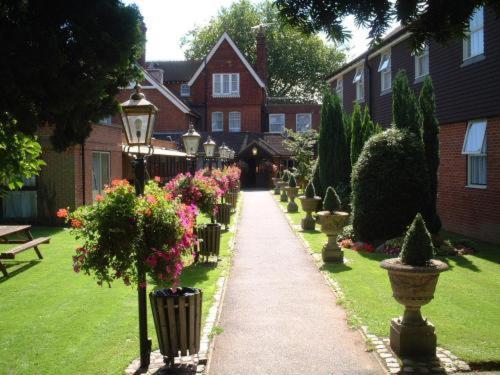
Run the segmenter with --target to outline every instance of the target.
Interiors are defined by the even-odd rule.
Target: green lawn
[[[478,245],[479,252],[475,255],[467,255],[463,257],[451,257],[445,260],[452,268],[441,275],[433,302],[422,308],[423,313],[436,327],[438,345],[450,350],[456,355],[470,363],[500,362],[500,246],[475,241]],[[320,268],[327,272],[331,278],[338,282],[344,294],[341,302],[350,314],[350,323],[366,325],[371,333],[387,337],[389,332],[389,322],[391,318],[402,314],[403,308],[393,298],[386,271],[379,267],[379,262],[389,256],[382,254],[367,254],[345,249],[344,253],[347,263],[339,265],[324,265]],[[318,232],[307,232],[299,231],[315,253],[320,253],[323,245],[326,241],[326,236],[320,232],[317,225]],[[294,224],[300,224],[300,219],[304,216],[303,212],[288,214]],[[280,203],[282,207],[286,207],[286,203]]]
[[[117,281],[111,288],[97,286],[95,280],[91,277],[73,272],[71,258],[77,243],[67,229],[37,228],[33,230],[34,236],[51,235],[51,245],[41,245],[44,260],[38,261],[34,251],[29,250],[21,254],[8,264],[11,277],[7,278],[0,277],[0,373],[5,374],[121,374],[131,361],[139,355],[137,305],[137,294],[135,289]],[[212,304],[218,278],[228,269],[230,262],[229,245],[234,232],[223,232],[221,247],[221,260],[216,268],[200,264],[187,266],[182,277],[182,285],[200,287],[204,293],[203,313],[205,317]],[[150,315],[148,331],[153,340],[153,347],[158,348],[153,321]]]

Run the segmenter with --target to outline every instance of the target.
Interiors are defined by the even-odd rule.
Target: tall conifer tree
[[[400,129],[406,129],[421,137],[422,135],[420,113],[415,95],[412,88],[410,86],[405,70],[400,70],[396,75],[393,84],[393,102],[392,106],[393,120],[393,126]]]
[[[361,110],[360,104],[356,103],[353,111],[351,123],[351,141],[350,154],[351,164],[353,168],[361,152],[363,145],[363,126]]]

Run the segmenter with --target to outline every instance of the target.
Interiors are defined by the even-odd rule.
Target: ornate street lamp
[[[209,169],[211,172],[212,166],[212,161],[214,157],[216,145],[215,141],[212,140],[210,136],[209,135],[207,139],[203,144],[205,155],[206,157],[209,162]]]
[[[187,154],[187,159],[192,161],[192,167],[191,172],[194,176],[196,165],[196,156],[201,138],[200,134],[194,129],[193,123],[190,123],[189,127],[188,132],[182,135],[182,139],[185,151]]]
[[[223,164],[225,162],[229,159],[230,153],[230,149],[223,142],[222,146],[219,147],[219,156]]]
[[[133,164],[134,172],[134,183],[137,196],[142,195],[144,191],[145,179],[145,157],[151,153],[151,139],[158,108],[153,104],[145,99],[145,95],[141,91],[141,86],[137,83],[129,100],[121,104],[121,118],[128,146],[128,152],[134,156]],[[147,326],[147,307],[146,288],[141,286],[145,285],[146,278],[144,260],[139,253],[137,259],[138,289],[139,327],[140,351],[140,364],[141,368],[148,368],[150,361],[151,341],[148,337]]]

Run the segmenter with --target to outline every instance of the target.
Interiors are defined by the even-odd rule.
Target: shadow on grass
[[[464,256],[454,256],[446,258],[442,257],[437,258],[445,263],[452,269],[457,266],[460,267],[468,269],[474,272],[480,272],[481,270],[469,259],[468,259]],[[450,261],[454,261],[454,264],[451,264]]]
[[[352,270],[353,269],[344,263],[324,263],[320,268],[321,271],[327,271],[331,273],[338,273]]]
[[[217,268],[218,263],[213,261],[205,262],[200,261],[200,262],[190,264],[189,266],[185,267],[182,275],[181,279],[183,286],[188,284],[193,286],[203,282],[209,279],[208,273],[213,270]]]
[[[10,261],[6,262],[2,259],[2,264],[6,267],[9,274],[6,278],[5,276],[0,277],[0,284],[1,284],[11,279],[18,274],[23,272],[40,263],[42,261],[37,259],[36,260],[24,261]]]

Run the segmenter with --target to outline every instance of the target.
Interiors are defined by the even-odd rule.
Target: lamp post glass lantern
[[[208,161],[209,165],[209,169],[211,172],[212,166],[212,161],[214,157],[215,153],[216,145],[215,141],[212,140],[210,136],[208,136],[206,141],[203,144],[204,149],[206,158]]]
[[[196,167],[195,162],[196,164],[196,156],[201,138],[200,134],[194,129],[194,124],[190,123],[188,131],[182,135],[182,139],[185,151],[187,155],[187,160],[192,161],[191,172],[194,175]]]
[[[156,106],[145,99],[145,95],[141,91],[141,86],[137,83],[129,100],[121,104],[121,119],[130,153],[134,155],[133,165],[134,169],[134,183],[137,196],[142,195],[144,191],[145,179],[145,157],[149,154],[153,129],[158,110]],[[150,361],[151,341],[148,337],[147,326],[147,305],[146,288],[140,285],[145,285],[146,277],[144,260],[141,255],[142,251],[138,251],[138,255],[136,260],[136,264],[138,275],[138,285],[139,332],[140,348],[140,364],[141,368],[148,368]]]

